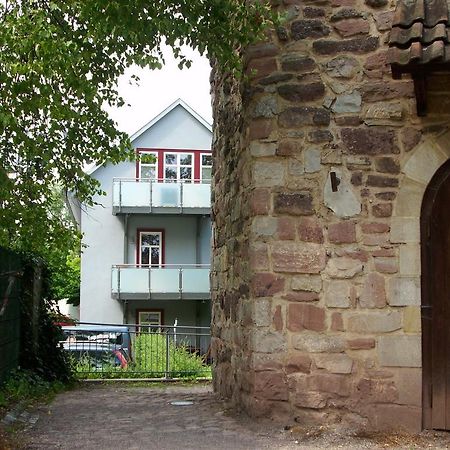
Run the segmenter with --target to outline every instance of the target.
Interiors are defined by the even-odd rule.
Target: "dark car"
[[[88,362],[90,366],[100,369],[106,366],[114,365],[125,368],[131,360],[131,339],[128,327],[124,326],[77,325],[79,326],[63,326],[62,328],[64,339],[61,343],[64,349],[70,353],[76,360]]]

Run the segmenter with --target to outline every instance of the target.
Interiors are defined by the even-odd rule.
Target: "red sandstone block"
[[[282,331],[283,327],[283,320],[282,316],[281,307],[280,305],[277,305],[275,309],[275,311],[273,315],[273,319],[272,323],[275,330],[278,331]]]
[[[268,371],[266,372],[260,372],[255,376],[254,380],[255,382],[254,387],[255,395],[258,397],[271,400],[288,400],[288,387],[283,372],[278,372]]]
[[[347,222],[342,222],[334,224],[330,224],[328,227],[328,237],[330,242],[335,243],[352,243],[356,242],[356,230],[355,223],[350,221],[345,221]]]
[[[334,331],[344,331],[344,326],[343,321],[342,314],[337,312],[334,312],[331,317],[331,330]]]
[[[375,270],[381,273],[387,273],[392,274],[398,272],[398,259],[394,257],[376,257],[375,259],[374,257]]]
[[[296,291],[294,292],[290,292],[283,296],[283,299],[290,301],[297,302],[307,302],[318,301],[319,297],[318,293],[307,291]]]
[[[378,222],[370,222],[368,223],[362,223],[361,225],[361,229],[364,233],[368,234],[379,233],[385,233],[390,231],[390,227],[389,224],[382,223]]]
[[[308,273],[310,274],[319,273],[325,268],[326,262],[326,253],[324,248],[320,244],[302,243],[290,243],[281,241],[275,243],[272,247],[272,261],[274,272],[301,273]]]
[[[322,228],[319,223],[314,219],[304,218],[299,221],[297,230],[298,232],[299,238],[301,241],[317,243],[323,243],[324,240]]]
[[[282,217],[277,219],[277,229],[278,239],[283,240],[294,240],[296,232],[295,226],[295,222],[292,218],[288,217]]]
[[[317,307],[313,305],[290,303],[288,309],[288,317],[287,328],[291,331],[301,331],[305,329],[315,331],[321,331],[325,330],[325,309]]]
[[[305,355],[300,353],[296,354],[289,354],[288,358],[288,362],[285,367],[285,373],[289,374],[297,372],[304,373],[310,373],[311,362],[311,358],[307,355]]]
[[[275,275],[271,273],[256,273],[253,277],[252,286],[254,294],[257,297],[271,296],[282,291],[283,291],[285,282],[284,278]]]
[[[255,119],[251,121],[249,128],[249,140],[254,140],[267,138],[271,132],[274,127],[274,122],[270,119],[264,119],[258,118],[260,119]]]
[[[270,208],[270,202],[271,202],[269,190],[265,189],[256,189],[251,193],[250,204],[251,210],[254,215],[268,215]]]
[[[368,21],[364,19],[359,18],[357,19],[352,19],[342,20],[338,22],[333,25],[334,27],[342,37],[347,37],[354,36],[360,34],[367,34],[369,31],[369,25]]]
[[[268,250],[266,244],[262,244],[255,248],[250,248],[249,253],[250,267],[255,270],[269,270],[269,263]]]
[[[269,75],[273,73],[277,70],[277,63],[275,58],[271,57],[252,59],[247,66],[246,72],[253,78],[256,79]]]
[[[347,345],[349,349],[354,350],[365,350],[373,348],[375,348],[375,339],[371,338],[355,338],[357,339],[353,339],[347,340]]]
[[[373,205],[372,208],[372,213],[374,217],[382,218],[385,217],[390,217],[392,214],[392,210],[393,208],[391,203],[378,203],[380,204]]]

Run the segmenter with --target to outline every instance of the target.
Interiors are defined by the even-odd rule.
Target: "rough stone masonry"
[[[450,117],[450,79],[444,75],[435,75],[428,81],[428,116],[417,118],[413,83],[409,77],[394,82],[386,59],[388,34],[395,4],[387,0],[277,0],[272,6],[286,14],[286,21],[263,42],[246,51],[246,68],[250,81],[239,83],[229,75],[214,71],[212,81],[215,130],[213,147],[215,156],[213,200],[214,240],[212,280],[213,298],[213,350],[215,358],[215,390],[251,414],[291,418],[303,423],[342,422],[381,429],[393,426],[416,430],[421,428],[421,384],[420,251],[419,221],[422,196],[432,175],[450,155],[450,133],[446,130]]]

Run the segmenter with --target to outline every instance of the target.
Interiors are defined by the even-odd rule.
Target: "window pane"
[[[149,249],[148,247],[145,247],[141,248],[141,259],[140,263],[143,264],[149,264]]]
[[[159,247],[152,247],[151,250],[151,264],[154,264],[159,265],[160,263],[160,251]]]
[[[155,167],[146,166],[142,166],[141,164],[141,178],[148,178],[155,179],[156,177],[156,171]]]
[[[176,170],[177,169],[173,168],[166,167],[165,172],[165,178],[168,179],[176,179],[177,177]]]
[[[165,163],[168,164],[175,165],[176,163],[176,154],[166,153],[165,156]]]
[[[180,169],[180,179],[185,180],[190,180],[192,177],[192,168],[182,167]]]
[[[202,156],[202,165],[207,165],[211,166],[212,164],[212,155],[208,155],[204,154]]]
[[[145,233],[141,234],[141,245],[144,246],[151,246],[155,245],[159,246],[160,242],[160,237],[159,233]]]
[[[202,170],[202,180],[208,181],[211,180],[212,170],[211,168],[207,168],[203,167]]]
[[[180,165],[192,165],[192,155],[188,154],[180,154]]]

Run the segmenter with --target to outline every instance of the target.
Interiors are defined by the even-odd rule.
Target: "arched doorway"
[[[450,430],[450,159],[438,170],[430,182],[425,193],[422,204],[421,225],[422,293],[422,330],[423,334],[422,345],[423,369],[423,424],[425,428],[441,429]]]

